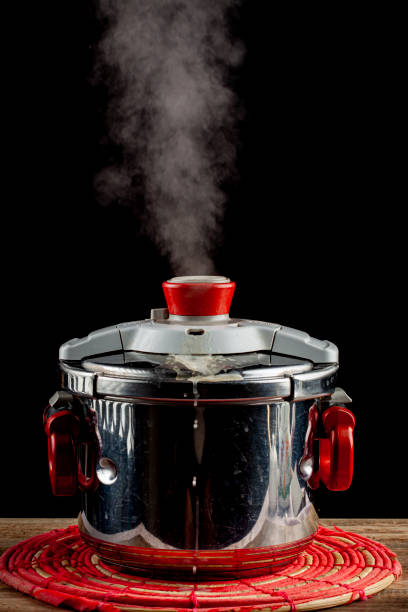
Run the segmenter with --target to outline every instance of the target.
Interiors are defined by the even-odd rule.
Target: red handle
[[[55,496],[73,496],[77,487],[77,469],[76,446],[76,439],[79,434],[80,426],[78,418],[68,410],[62,410],[55,413],[48,418],[45,423],[45,429],[48,439],[48,455],[49,473],[52,491]]]
[[[329,437],[325,438],[319,440],[319,477],[329,490],[338,491],[342,491],[348,489],[351,484],[353,475],[354,445],[353,431],[355,424],[355,418],[352,412],[344,407],[340,406],[331,406],[323,413],[322,418],[324,428]]]

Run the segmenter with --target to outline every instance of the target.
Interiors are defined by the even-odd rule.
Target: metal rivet
[[[110,459],[106,457],[102,457],[99,461],[99,463],[96,469],[97,476],[99,480],[102,484],[108,485],[112,485],[116,481],[118,473],[117,468],[114,462]]]
[[[314,462],[312,457],[308,457],[306,458],[301,460],[299,464],[299,471],[301,476],[305,481],[309,480],[313,473]]]

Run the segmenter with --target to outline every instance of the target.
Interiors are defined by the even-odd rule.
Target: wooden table
[[[408,519],[326,519],[321,521],[322,525],[329,527],[334,524],[346,530],[352,531],[379,541],[390,548],[396,553],[403,568],[403,575],[389,587],[368,600],[354,602],[351,608],[347,606],[348,612],[385,612],[408,611]],[[0,554],[9,547],[22,540],[53,529],[66,527],[75,523],[75,519],[12,519],[0,518]],[[15,591],[0,582],[0,611],[54,611],[56,608],[39,602]],[[57,608],[61,611],[67,608]]]

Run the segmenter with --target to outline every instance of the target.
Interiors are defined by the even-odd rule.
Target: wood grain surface
[[[348,612],[387,612],[408,611],[408,519],[321,519],[321,524],[327,527],[337,526],[343,529],[354,532],[378,541],[387,546],[397,554],[403,569],[403,575],[389,587],[368,600],[354,602],[351,608],[347,606]],[[76,523],[76,519],[16,519],[0,518],[0,554],[6,549],[22,540],[56,528],[63,528]],[[54,607],[39,602],[15,591],[0,582],[0,611],[56,611]],[[340,606],[335,609],[342,609],[346,606]],[[62,611],[68,608],[57,608]]]

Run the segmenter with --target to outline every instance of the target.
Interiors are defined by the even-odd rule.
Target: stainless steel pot
[[[318,519],[308,494],[322,480],[328,487],[337,490],[348,488],[352,477],[354,415],[343,406],[350,399],[334,386],[339,352],[331,342],[314,340],[305,333],[275,324],[229,318],[228,311],[235,285],[223,277],[180,277],[163,284],[169,309],[153,310],[149,320],[122,324],[91,333],[87,338],[71,340],[59,349],[63,388],[52,397],[43,417],[48,440],[51,484],[55,495],[73,494],[79,485],[83,493],[79,525],[84,540],[106,561],[141,572],[196,578],[255,575],[270,572],[291,561],[308,543],[317,529]]]

